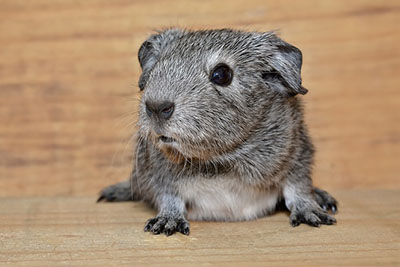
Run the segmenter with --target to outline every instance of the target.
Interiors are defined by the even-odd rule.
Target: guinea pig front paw
[[[179,232],[185,235],[189,235],[190,232],[189,223],[185,218],[181,217],[175,218],[177,217],[163,216],[159,216],[150,219],[146,222],[144,230],[146,232],[150,232],[157,235],[163,233],[167,236],[169,236],[177,232]]]
[[[307,205],[300,208],[296,208],[291,211],[290,218],[290,223],[294,228],[302,223],[307,224],[311,226],[318,227],[322,224],[329,225],[336,224],[336,219],[330,215],[325,211],[323,209],[316,205],[308,206]]]

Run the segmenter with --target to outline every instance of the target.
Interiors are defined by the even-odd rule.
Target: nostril
[[[174,104],[172,103],[164,103],[160,109],[160,116],[165,119],[169,119],[174,111]]]
[[[166,143],[170,143],[174,141],[174,139],[169,137],[164,136],[160,136],[159,138],[162,142]]]
[[[161,111],[160,115],[165,119],[169,119],[171,116],[173,112],[174,108],[175,107],[171,106],[166,108],[165,108],[162,110]]]
[[[148,116],[151,117],[152,115],[152,111],[148,108],[147,104],[145,108],[145,109]]]
[[[163,108],[162,113],[171,113],[172,111],[172,107],[169,107],[164,109]]]

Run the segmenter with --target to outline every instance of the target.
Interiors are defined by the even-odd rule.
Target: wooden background
[[[283,0],[155,1],[101,0],[0,0],[0,265],[25,266],[89,265],[104,266],[140,265],[169,266],[196,264],[223,266],[295,266],[302,264],[309,266],[365,266],[400,265],[400,110],[400,1],[321,0],[287,1]],[[310,90],[304,97],[307,115],[306,119],[317,148],[314,181],[337,197],[340,203],[337,226],[314,228],[303,225],[295,229],[288,225],[288,213],[283,212],[256,221],[235,223],[191,222],[191,233],[189,237],[178,234],[170,237],[152,235],[143,232],[144,221],[156,214],[143,203],[95,203],[97,193],[104,186],[127,178],[131,169],[133,143],[130,137],[134,134],[139,94],[137,83],[140,71],[136,51],[153,30],[171,26],[178,26],[195,29],[228,27],[260,31],[279,29],[283,38],[301,49],[304,55],[303,74],[304,86]]]
[[[283,1],[279,0],[241,1],[189,1],[179,0],[169,1],[87,0],[83,1],[37,0],[33,1],[1,0],[0,5],[0,196],[94,196],[104,186],[127,178],[131,167],[134,126],[139,95],[137,84],[140,69],[136,58],[139,46],[153,30],[171,26],[178,26],[195,29],[228,27],[260,31],[279,29],[283,38],[301,49],[304,55],[303,74],[304,86],[310,90],[305,97],[308,124],[318,151],[314,175],[315,183],[328,189],[400,189],[399,175],[400,171],[400,1]]]

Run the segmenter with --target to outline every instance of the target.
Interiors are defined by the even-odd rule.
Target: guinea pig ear
[[[141,46],[138,53],[138,57],[140,65],[142,69],[142,73],[139,80],[139,86],[140,90],[144,90],[151,71],[159,59],[162,52],[170,43],[176,40],[184,35],[186,33],[182,30],[178,29],[169,29],[150,36]]]
[[[262,74],[263,79],[269,84],[272,84],[279,91],[288,95],[293,96],[299,93],[303,95],[309,91],[302,86],[301,72],[302,60],[302,55],[301,51],[297,48],[285,42],[279,38],[275,36],[275,40],[274,45],[275,48],[268,63],[269,67],[273,69],[268,71],[267,71]]]

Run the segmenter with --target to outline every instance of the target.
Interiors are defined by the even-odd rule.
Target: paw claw
[[[101,196],[97,199],[96,203],[98,203],[105,199],[105,196],[103,195],[99,195]]]
[[[300,225],[300,222],[296,220],[291,220],[290,223],[292,227],[296,227]]]
[[[154,225],[157,221],[157,218],[153,218],[148,220],[147,221],[144,228],[144,232],[147,232],[151,231]]]
[[[164,232],[166,236],[170,236],[175,233],[173,230],[169,229],[170,230],[165,230]]]
[[[181,219],[178,223],[177,228],[179,232],[185,235],[189,235],[190,233],[190,229],[189,225],[187,221],[183,219]]]
[[[334,215],[337,211],[337,206],[334,204],[333,204],[330,209],[331,209],[331,210]]]
[[[189,227],[185,227],[184,229],[180,231],[181,233],[185,235],[189,235],[190,234],[190,230]]]

